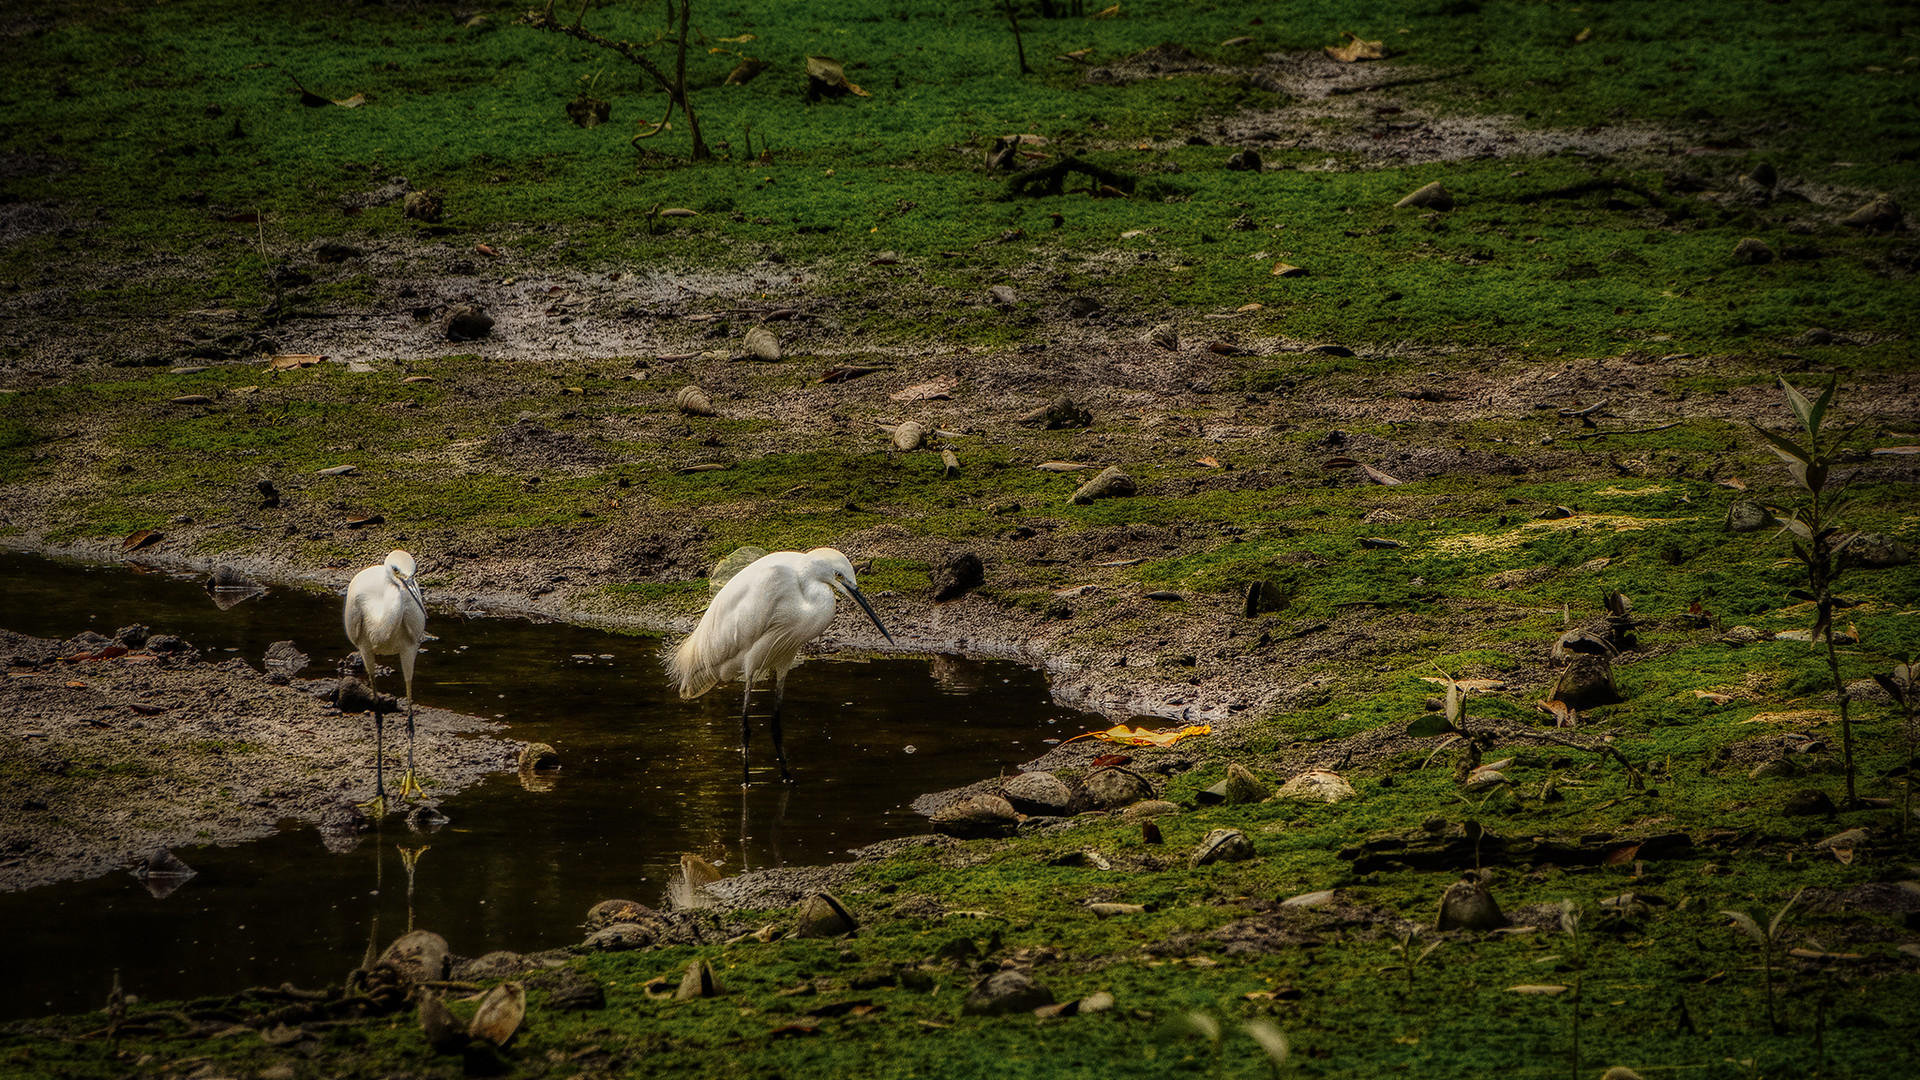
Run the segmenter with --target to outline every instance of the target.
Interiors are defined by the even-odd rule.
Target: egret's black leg
[[[743,698],[741,721],[741,740],[742,788],[750,785],[748,766],[748,748],[750,740],[750,715],[749,711],[752,685],[752,673],[748,672],[743,680],[745,687]]]
[[[770,723],[772,739],[783,780],[789,784],[793,781],[784,754],[781,720],[781,711],[784,692],[784,673],[776,676],[775,698]]]
[[[383,721],[376,693],[372,709],[376,731],[376,799],[385,800],[385,795],[383,767],[384,761],[383,738]]]

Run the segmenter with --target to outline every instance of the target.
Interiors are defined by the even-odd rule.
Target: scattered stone
[[[1083,782],[1083,790],[1090,804],[1096,809],[1108,810],[1121,808],[1154,796],[1152,785],[1144,777],[1128,769],[1115,767],[1096,770],[1090,773]]]
[[[650,948],[657,941],[657,936],[650,926],[634,922],[616,922],[595,931],[586,938],[582,944],[583,949],[599,951],[626,951]]]
[[[1890,535],[1875,533],[1862,533],[1851,539],[1843,550],[1841,556],[1843,566],[1870,569],[1884,569],[1905,566],[1912,562],[1911,550],[1899,539]]]
[[[1816,789],[1800,789],[1788,796],[1783,806],[1783,813],[1792,816],[1812,816],[1817,815],[1831,817],[1835,812],[1835,805],[1827,794]]]
[[[996,306],[1005,309],[1011,308],[1017,303],[1018,297],[1016,291],[1011,286],[1003,285],[996,285],[989,288],[988,293],[990,302]]]
[[[456,304],[443,318],[441,324],[442,335],[449,341],[460,341],[477,340],[490,334],[494,321],[479,304]]]
[[[609,899],[597,903],[590,909],[584,925],[590,929],[597,929],[622,923],[638,923],[658,916],[654,910],[640,903],[622,899]]]
[[[782,357],[782,348],[777,336],[762,324],[749,329],[744,336],[743,345],[748,354],[759,360],[768,361],[779,361]]]
[[[1061,395],[1050,404],[1023,415],[1017,422],[1022,426],[1037,427],[1047,430],[1057,430],[1088,427],[1094,422],[1091,413],[1077,405],[1069,396]]]
[[[1263,168],[1263,159],[1257,151],[1252,149],[1246,149],[1231,154],[1226,161],[1226,168],[1235,171],[1249,171],[1260,172]]]
[[[469,1035],[475,1040],[484,1039],[496,1046],[505,1046],[516,1034],[525,1018],[526,1004],[525,989],[518,982],[506,981],[493,988],[482,1000],[469,1027]]]
[[[296,675],[308,665],[310,658],[296,647],[291,640],[272,643],[265,652],[263,663],[268,672],[289,676]]]
[[[1332,803],[1355,797],[1357,793],[1348,781],[1338,774],[1330,771],[1314,769],[1302,773],[1288,780],[1273,797],[1284,799],[1294,799]]]
[[[934,601],[947,601],[958,597],[984,583],[984,564],[979,554],[963,549],[949,550],[931,572],[931,584]]]
[[[423,993],[419,996],[418,1021],[427,1041],[436,1051],[445,1053],[457,1050],[468,1041],[469,1035],[459,1024],[440,996],[429,993]]]
[[[992,795],[974,795],[959,800],[932,815],[931,824],[935,832],[963,839],[1010,836],[1017,829],[1018,816],[1009,802],[1003,797]]]
[[[1049,989],[1037,983],[1027,974],[1018,970],[1008,969],[995,972],[983,979],[970,990],[962,1009],[964,1015],[990,1016],[1029,1011],[1053,1003],[1054,995]]]
[[[389,966],[406,982],[413,983],[447,979],[451,966],[450,951],[444,938],[429,930],[415,930],[394,941],[379,957],[378,964]]]
[[[676,407],[682,414],[712,417],[718,415],[709,395],[700,386],[688,384],[677,391],[674,399]]]
[[[1477,878],[1470,876],[1448,887],[1441,899],[1436,929],[1443,931],[1458,929],[1488,931],[1509,925],[1510,921],[1501,911],[1497,903],[1486,888]]]
[[[1019,813],[1064,816],[1071,812],[1072,794],[1067,785],[1051,773],[1036,771],[1021,774],[1008,780],[1002,791],[1003,796]]]
[[[1162,323],[1154,326],[1144,335],[1144,340],[1148,343],[1169,351],[1178,350],[1180,342],[1179,335],[1176,328],[1170,323]]]
[[[1770,635],[1753,627],[1745,625],[1738,625],[1731,628],[1717,638],[1721,643],[1738,646],[1742,646],[1769,640]]]
[[[1751,237],[1740,239],[1733,250],[1732,257],[1737,262],[1755,265],[1771,262],[1774,258],[1774,253],[1764,241]]]
[[[1449,211],[1455,207],[1455,199],[1440,181],[1435,181],[1424,186],[1407,195],[1395,204],[1395,208],[1425,208],[1442,211]]]
[[[1273,795],[1273,790],[1257,779],[1250,770],[1240,763],[1231,763],[1228,767],[1224,793],[1226,805],[1240,805],[1262,802]]]
[[[442,199],[437,195],[423,191],[413,191],[406,194],[403,205],[403,212],[405,217],[430,223],[437,223],[442,220],[444,208]]]
[[[1076,296],[1069,299],[1066,304],[1066,312],[1070,318],[1086,318],[1100,311],[1103,306],[1098,300],[1085,296]]]
[[[1743,533],[1759,531],[1777,524],[1777,519],[1761,504],[1754,500],[1735,500],[1729,507],[1725,519],[1725,526],[1730,532]]]
[[[1240,830],[1223,828],[1212,830],[1195,849],[1189,859],[1189,865],[1194,868],[1221,862],[1236,862],[1251,859],[1256,855],[1253,844]]]
[[[1123,817],[1130,820],[1139,820],[1174,815],[1181,812],[1181,808],[1173,802],[1155,799],[1148,799],[1131,804],[1124,809]]]
[[[1072,504],[1085,505],[1102,498],[1133,496],[1137,490],[1135,482],[1117,466],[1110,466],[1074,491],[1067,501]]]
[[[1778,184],[1778,174],[1776,168],[1769,163],[1762,161],[1749,173],[1744,177],[1760,187],[1771,190]]]
[[[1314,907],[1331,905],[1338,897],[1338,891],[1329,889],[1306,893],[1295,896],[1281,902],[1280,907]]]
[[[1098,918],[1105,919],[1118,916],[1143,914],[1146,910],[1143,905],[1126,903],[1096,902],[1087,905],[1088,910]]]
[[[830,893],[824,891],[811,894],[799,906],[795,936],[801,938],[833,938],[854,932],[858,927],[858,921],[839,900]]]
[[[1484,580],[1487,588],[1499,590],[1506,590],[1534,585],[1551,578],[1555,572],[1552,567],[1532,567],[1515,569],[1493,574]]]
[[[679,1001],[720,996],[723,990],[708,961],[701,959],[690,962],[680,985],[674,995],[674,1000]]]
[[[1575,653],[1571,657],[1568,667],[1559,680],[1551,697],[1574,709],[1583,711],[1605,705],[1618,704],[1624,700],[1618,692],[1612,677],[1610,660],[1605,654]]]
[[[1903,212],[1898,203],[1890,196],[1880,195],[1841,220],[1841,224],[1851,227],[1880,230],[1889,230],[1897,228],[1902,224]]]

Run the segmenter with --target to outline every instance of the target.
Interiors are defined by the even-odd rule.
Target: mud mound
[[[490,441],[489,446],[495,455],[515,465],[559,467],[603,465],[609,456],[573,433],[555,431],[531,420],[521,420],[503,430]]]

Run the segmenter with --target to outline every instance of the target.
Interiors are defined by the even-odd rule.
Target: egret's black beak
[[[405,590],[415,601],[424,616],[426,615],[423,597],[415,577],[410,576],[402,580]]]
[[[849,583],[845,586],[847,591],[868,615],[889,643],[895,643],[890,634],[883,625],[867,600],[857,587]]]

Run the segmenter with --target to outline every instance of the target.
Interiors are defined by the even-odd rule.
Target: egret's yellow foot
[[[413,772],[409,770],[404,776],[400,786],[400,797],[404,799],[424,794],[424,790],[417,780]]]
[[[384,795],[377,795],[364,802],[355,804],[357,808],[371,818],[377,820],[386,817],[386,799]]]

